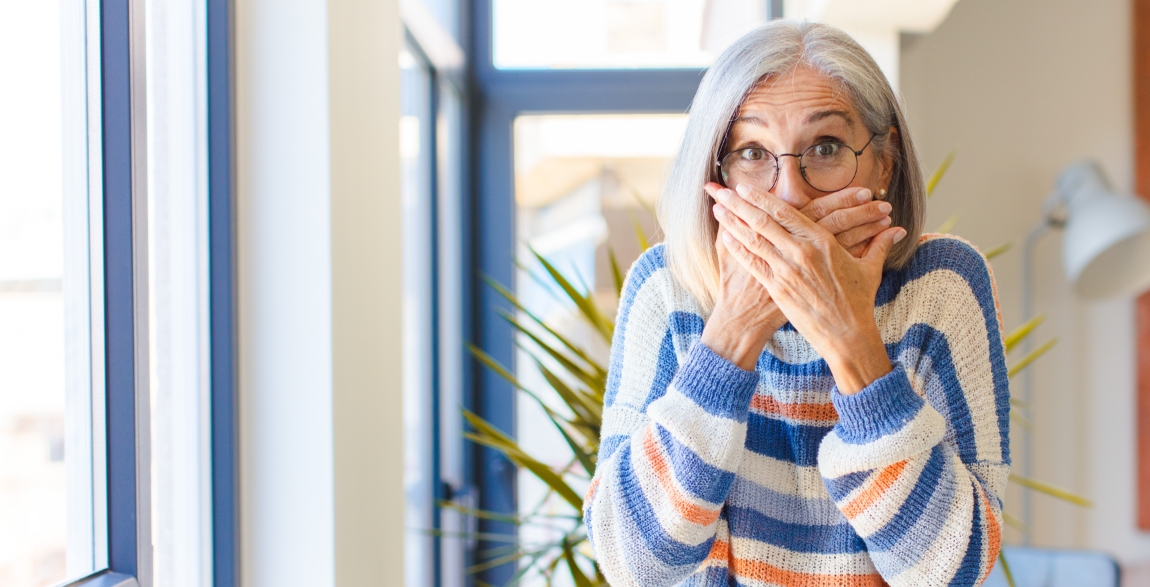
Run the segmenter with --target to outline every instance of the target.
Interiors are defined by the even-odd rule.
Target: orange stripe
[[[732,563],[736,577],[744,577],[768,583],[809,587],[825,586],[830,587],[878,587],[884,584],[882,577],[877,573],[866,575],[830,575],[794,572],[778,568],[763,562],[752,560],[735,558]]]
[[[584,499],[584,508],[586,508],[592,501],[600,481],[600,477],[594,477],[591,482],[585,494]]]
[[[865,490],[857,496],[842,509],[843,514],[850,520],[852,520],[881,498],[890,487],[896,482],[908,461],[904,460],[884,468]]]
[[[775,414],[788,418],[800,420],[838,421],[838,415],[831,403],[816,404],[794,403],[782,403],[769,396],[756,394],[752,399],[751,404],[752,409],[766,413]]]
[[[690,522],[704,526],[709,525],[717,520],[720,513],[719,509],[711,510],[692,503],[681,494],[671,478],[670,467],[664,459],[654,435],[650,424],[646,430],[643,440],[644,451],[660,484],[666,493],[668,498],[681,516]]]
[[[708,561],[721,561],[725,563],[727,562],[729,554],[730,546],[728,541],[720,540],[715,540],[712,548],[707,558]]]
[[[1001,545],[1001,535],[1000,528],[985,494],[980,487],[979,492],[981,496],[985,511],[985,517],[988,521],[988,525],[987,532],[989,540],[989,546],[988,553],[990,560],[982,577],[980,583],[985,581],[991,572],[996,562]]]

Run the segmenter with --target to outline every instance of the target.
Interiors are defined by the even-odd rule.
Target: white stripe
[[[988,331],[978,299],[963,277],[950,269],[939,269],[927,273],[903,286],[895,300],[875,309],[875,316],[884,341],[890,343],[901,341],[914,324],[924,324],[945,334],[958,380],[963,389],[975,428],[974,439],[979,460],[1000,461],[1002,457],[994,392],[994,381]],[[916,387],[921,394],[926,391],[921,387]],[[993,336],[1002,336],[997,330]]]
[[[831,499],[817,467],[801,467],[792,462],[779,460],[744,449],[743,457],[738,470],[738,475],[754,483],[778,493],[810,499]]]
[[[629,436],[636,431],[643,428],[649,420],[646,414],[630,406],[615,404],[604,410],[600,436],[601,440],[620,435]]]
[[[700,459],[710,465],[726,471],[735,472],[743,452],[747,423],[710,414],[671,385],[665,395],[651,403],[648,408],[650,418],[664,427],[679,442],[695,453]]]
[[[926,464],[930,461],[929,451],[918,458],[910,460],[899,475],[898,480],[893,486],[888,488],[884,494],[855,518],[851,522],[857,533],[864,538],[872,535],[888,525],[900,512],[900,508],[916,485]],[[873,483],[873,479],[855,492],[855,496],[871,487]],[[851,501],[845,499],[842,503],[844,508]],[[880,471],[875,471],[876,477]]]
[[[857,472],[878,469],[903,460],[913,458],[937,445],[944,437],[946,424],[941,415],[929,404],[924,404],[915,417],[905,424],[901,430],[864,444],[851,444],[844,442],[834,429],[820,443],[818,458],[819,469],[824,477],[833,478]]]
[[[874,574],[876,570],[867,552],[831,554],[798,552],[752,539],[751,538],[732,538],[732,551],[736,553],[735,558],[763,563],[781,569],[792,572],[833,576]]]
[[[642,436],[637,436],[632,439],[631,452],[631,464],[643,494],[651,505],[659,524],[670,537],[684,544],[694,546],[702,543],[714,535],[715,521],[705,527],[688,521],[681,516],[662,487],[653,471],[653,464],[648,458],[642,444]],[[643,540],[638,535],[632,539]]]
[[[952,464],[952,474],[959,482],[954,493],[947,517],[934,541],[926,552],[931,554],[922,558],[915,566],[908,568],[890,581],[891,587],[945,587],[952,579],[960,567],[970,540],[973,517],[974,497],[969,475],[958,459],[949,459]],[[907,535],[903,540],[914,539],[913,535]]]
[[[648,400],[653,382],[660,368],[659,357],[661,342],[669,328],[668,319],[669,311],[660,282],[670,277],[666,269],[660,269],[649,276],[635,294],[622,335],[622,362],[617,394],[612,404],[639,408]]]

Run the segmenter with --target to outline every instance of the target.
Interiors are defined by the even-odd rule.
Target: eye
[[[844,146],[838,143],[828,142],[815,145],[811,148],[811,154],[817,157],[824,158],[830,158],[839,154],[839,153]]]
[[[767,158],[767,154],[766,150],[759,148],[745,148],[738,151],[738,155],[739,159],[747,161],[760,161]]]

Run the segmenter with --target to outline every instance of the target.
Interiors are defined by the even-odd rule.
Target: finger
[[[852,256],[857,259],[861,259],[871,241],[869,239],[861,243],[855,245],[847,249],[848,253]]]
[[[856,227],[879,220],[885,217],[889,217],[892,207],[887,201],[874,201],[868,203],[832,212],[816,223],[831,233],[837,235]]]
[[[885,230],[873,238],[863,255],[862,260],[867,263],[880,266],[884,263],[891,248],[898,242],[905,238],[907,234],[906,230],[900,227],[893,227]]]
[[[835,211],[855,207],[873,200],[871,191],[867,188],[856,187],[844,189],[826,196],[816,198],[800,210],[811,220],[818,222]]]
[[[714,191],[713,196],[723,208],[736,216],[754,231],[772,242],[781,242],[794,238],[763,210],[742,197],[733,190],[724,188]]]
[[[735,190],[738,195],[766,213],[769,217],[788,232],[796,236],[808,238],[817,238],[831,235],[824,229],[793,207],[769,192],[758,192],[748,185],[739,183]],[[774,242],[776,241],[770,235],[765,235]]]
[[[715,204],[713,210],[716,218],[724,230],[724,234],[731,236],[754,254],[765,259],[768,263],[779,260],[779,253],[774,244],[721,204]]]
[[[771,282],[773,274],[769,264],[762,258],[750,251],[737,240],[729,232],[725,232],[721,238],[727,251],[736,262],[746,270],[764,286]]]
[[[884,217],[879,220],[861,225],[836,235],[836,238],[842,247],[849,249],[858,244],[866,241],[877,235],[890,226],[892,220],[888,217]]]

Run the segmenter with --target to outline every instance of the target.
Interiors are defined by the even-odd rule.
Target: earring
[[[886,188],[880,188],[877,193],[877,199],[881,199],[879,200],[885,199],[887,192]]]

